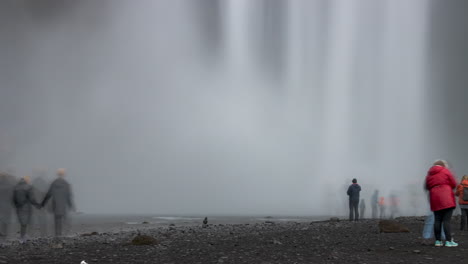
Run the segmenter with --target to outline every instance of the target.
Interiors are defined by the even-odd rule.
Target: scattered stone
[[[132,240],[131,244],[134,245],[154,245],[158,244],[158,243],[156,239],[150,236],[146,235],[138,235]]]
[[[396,248],[392,247],[389,247],[390,250],[394,250]]]
[[[63,248],[63,244],[59,242],[60,243],[53,243],[51,246],[51,248],[56,249],[62,249]]]
[[[337,217],[331,217],[329,221],[332,222],[338,222],[341,220]]]
[[[80,236],[84,237],[89,236],[94,236],[99,234],[100,233],[93,231],[95,232],[88,233],[84,233]]]
[[[406,233],[410,232],[408,228],[402,224],[398,222],[391,220],[381,220],[379,223],[379,227],[380,233]]]
[[[149,224],[149,222],[145,221],[143,221],[142,224]]]
[[[172,227],[176,225],[174,223],[170,223],[172,224],[169,224],[169,226],[173,226]]]
[[[413,253],[420,254],[422,252],[419,250],[413,250]]]
[[[279,241],[275,239],[273,240],[273,244],[280,245],[281,245],[283,244]]]

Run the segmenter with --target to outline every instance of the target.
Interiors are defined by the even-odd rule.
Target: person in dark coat
[[[68,211],[74,208],[72,200],[71,186],[64,178],[66,173],[65,169],[58,169],[57,174],[58,178],[52,182],[50,187],[41,204],[42,208],[46,205],[47,201],[52,198],[52,208],[54,216],[55,232],[55,236],[61,236],[63,223],[67,219]]]
[[[372,217],[374,219],[376,219],[378,215],[379,197],[379,191],[377,190],[375,190],[374,193],[371,198]]]
[[[352,221],[358,221],[359,217],[359,206],[360,194],[361,188],[356,179],[352,179],[352,184],[348,187],[347,194],[349,197],[349,211],[350,209],[349,220]]]
[[[8,228],[11,222],[12,215],[13,209],[13,201],[12,196],[13,198],[14,181],[14,177],[9,175],[5,173],[0,172],[0,237],[8,237]]]
[[[443,244],[441,240],[441,230],[443,226],[446,238],[445,247],[455,247],[459,245],[452,240],[451,231],[451,225],[450,223],[453,211],[456,206],[455,197],[453,191],[457,185],[456,181],[446,162],[442,160],[437,160],[429,170],[426,177],[426,188],[429,192],[429,197],[431,209],[434,213],[435,219],[434,230],[436,239],[435,246],[442,246]]]
[[[13,202],[16,209],[18,220],[20,224],[21,228],[20,235],[22,240],[24,239],[27,231],[27,227],[30,223],[32,212],[32,205],[39,207],[39,205],[36,201],[33,194],[32,187],[30,184],[30,179],[28,176],[24,176],[15,187],[13,193]]]

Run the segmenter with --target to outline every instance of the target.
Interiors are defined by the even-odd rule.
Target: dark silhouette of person
[[[66,173],[65,169],[58,169],[57,174],[58,178],[53,181],[41,204],[42,207],[44,207],[48,201],[48,200],[52,198],[52,208],[54,216],[55,232],[56,237],[62,236],[63,222],[67,219],[68,211],[74,209],[72,198],[71,186],[64,178]]]
[[[349,208],[350,212],[349,215],[349,220],[352,221],[358,221],[359,217],[359,209],[358,211],[360,196],[361,186],[358,184],[356,179],[352,179],[352,184],[348,187],[347,194],[349,197]]]
[[[363,199],[362,198],[359,205],[360,209],[360,217],[361,219],[365,218],[365,213],[366,209],[365,200]]]
[[[379,191],[377,190],[375,190],[371,198],[371,204],[372,214],[372,218],[375,219],[378,217],[378,213],[379,199]]]
[[[14,181],[14,177],[5,173],[0,173],[0,237],[8,237],[8,229],[11,222],[12,215],[13,209],[13,199]]]
[[[379,197],[379,205],[380,215],[380,219],[382,219],[386,218],[385,209],[386,211],[386,204],[385,199],[382,195],[382,197]]]
[[[38,207],[40,206],[36,201],[33,194],[32,187],[30,184],[30,180],[29,176],[24,176],[15,187],[13,193],[13,202],[15,206],[19,223],[21,227],[20,232],[21,239],[24,239],[27,231],[27,228],[30,223],[32,212],[32,205]]]

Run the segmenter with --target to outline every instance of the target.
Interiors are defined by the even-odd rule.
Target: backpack
[[[463,187],[463,194],[462,198],[463,200],[468,202],[468,187]]]

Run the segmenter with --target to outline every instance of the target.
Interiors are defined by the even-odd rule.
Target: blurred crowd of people
[[[379,195],[379,190],[374,190],[374,192],[370,199],[371,211],[371,217],[375,219],[379,218],[382,219],[388,218],[392,219],[400,214],[399,205],[400,207],[400,199],[395,193],[391,193],[387,200],[385,197]],[[347,190],[347,194],[349,197],[349,208],[350,212],[349,219],[351,221],[357,221],[360,219],[366,218],[366,206],[365,199],[360,199],[361,186],[357,183],[357,179],[353,179]],[[390,214],[387,217],[386,211],[388,206]]]
[[[62,168],[57,170],[57,178],[48,184],[46,177],[46,172],[42,170],[33,173],[33,181],[30,176],[25,176],[18,178],[14,176],[12,172],[0,172],[0,239],[4,239],[17,236],[12,232],[14,226],[18,226],[19,236],[22,241],[28,239],[28,233],[33,222],[38,229],[41,236],[45,236],[49,235],[48,228],[49,220],[53,215],[54,231],[54,236],[62,236],[63,232],[63,226],[67,219],[68,212],[74,209],[71,186],[65,179],[66,174],[66,170]]]
[[[460,230],[468,230],[468,175],[464,175],[458,184],[449,162],[442,160],[437,160],[432,165],[427,173],[424,183],[424,189],[427,193],[428,201],[431,210],[426,217],[422,236],[425,244],[432,243],[428,240],[435,238],[435,246],[456,247],[459,245],[454,241],[451,227],[451,221],[454,211],[457,207],[457,201],[461,212],[460,223]],[[379,190],[375,190],[370,199],[372,214],[372,218],[377,219],[394,218],[400,214],[399,208],[400,204],[400,199],[395,193],[391,193],[388,199],[379,195]],[[347,188],[347,194],[349,197],[349,221],[357,221],[365,217],[365,200],[360,198],[361,187],[354,178],[351,185]],[[387,217],[387,208],[390,214]]]

